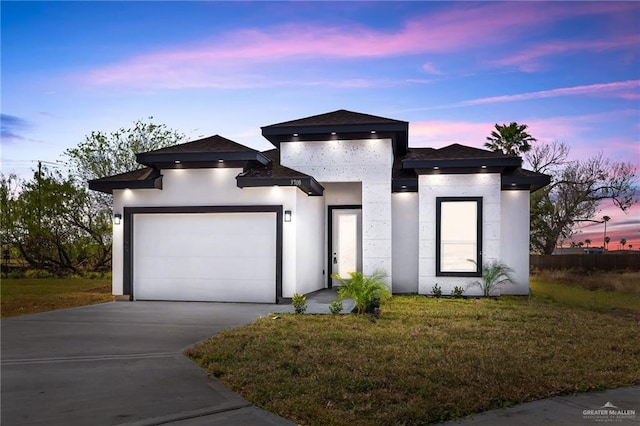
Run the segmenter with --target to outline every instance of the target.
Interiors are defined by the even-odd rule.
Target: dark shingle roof
[[[512,170],[506,171],[501,175],[501,179],[502,189],[528,189],[533,192],[549,184],[551,180],[551,176],[525,169],[517,168]]]
[[[157,168],[190,168],[213,167],[244,167],[247,161],[256,161],[263,164],[267,164],[269,160],[258,151],[218,135],[209,137],[186,143],[137,154],[136,161],[145,165]]]
[[[253,165],[235,178],[239,187],[260,187],[277,185],[278,186],[295,186],[309,195],[322,195],[324,189],[313,177],[286,167],[280,164],[280,152],[276,149],[265,151],[261,153],[272,161],[266,165]]]
[[[315,126],[339,126],[348,125],[371,124],[391,124],[406,123],[406,122],[373,115],[349,111],[344,109],[316,115],[266,126],[264,128],[292,127]]]
[[[484,166],[491,167],[502,167],[513,168],[521,166],[521,158],[491,151],[457,144],[453,144],[439,149],[421,148],[410,148],[405,156],[402,160],[402,168],[407,169],[427,169],[436,167],[440,169],[447,168],[471,168]]]
[[[140,189],[148,188],[162,189],[162,176],[158,170],[150,167],[145,167],[140,169],[102,178],[88,181],[89,189],[107,193],[112,193],[114,189],[133,189],[135,188]]]
[[[270,141],[274,146],[279,147],[281,142],[310,141],[328,141],[336,139],[345,140],[352,140],[378,138],[388,138],[392,140],[394,154],[402,155],[406,152],[408,137],[408,122],[340,109],[336,111],[284,122],[262,127],[262,135]]]
[[[183,153],[201,153],[224,152],[257,152],[257,151],[238,143],[218,135],[208,137],[193,141],[142,153],[137,154],[160,154]]]

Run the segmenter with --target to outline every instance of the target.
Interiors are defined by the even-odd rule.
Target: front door
[[[331,238],[330,253],[330,275],[336,273],[343,278],[350,278],[349,272],[362,272],[362,212],[361,208],[351,208],[331,207],[331,225],[330,234]],[[330,286],[339,285],[342,283],[332,277],[329,281]]]

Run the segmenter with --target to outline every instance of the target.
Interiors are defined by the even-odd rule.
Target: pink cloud
[[[554,89],[542,91],[524,93],[512,95],[505,95],[475,99],[466,101],[459,102],[454,106],[482,105],[483,104],[508,102],[564,96],[587,95],[597,95],[618,98],[626,96],[631,92],[636,91],[640,88],[640,80],[628,80],[630,81],[614,82],[586,85]]]
[[[600,220],[606,215],[611,218],[607,225],[607,234],[611,239],[609,246],[609,250],[617,250],[620,239],[625,238],[628,244],[632,244],[636,251],[640,246],[640,204],[636,203],[625,213],[608,201],[601,202],[600,210],[593,219]],[[578,232],[573,236],[572,240],[576,242],[591,239],[591,247],[599,247],[603,245],[604,233],[604,223],[585,222],[583,225],[576,228]]]
[[[333,26],[322,23],[291,24],[275,26],[266,29],[248,28],[231,32],[205,42],[187,46],[175,46],[165,50],[141,54],[112,65],[93,70],[80,77],[89,85],[120,85],[140,88],[259,87],[297,83],[273,78],[273,73],[264,72],[279,64],[289,69],[292,61],[347,58],[377,58],[429,53],[440,53],[504,43],[506,33],[513,39],[526,34],[530,29],[571,16],[588,14],[616,13],[636,6],[616,3],[581,4],[579,8],[563,3],[498,2],[485,4],[467,3],[452,3],[447,10],[431,13],[408,20],[396,30],[380,30],[357,24]]]
[[[639,34],[628,35],[611,40],[581,41],[560,41],[545,43],[532,47],[514,55],[498,60],[489,62],[490,64],[500,66],[513,66],[524,72],[534,72],[542,69],[546,66],[540,63],[539,59],[544,57],[553,56],[572,51],[600,51],[617,49],[629,47],[638,47],[640,44],[640,35]]]

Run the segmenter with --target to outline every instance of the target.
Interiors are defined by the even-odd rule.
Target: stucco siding
[[[324,246],[325,236],[325,205],[322,197],[310,197],[298,190],[296,196],[297,209],[291,223],[284,223],[285,227],[292,224],[296,229],[296,268],[295,291],[304,294],[326,287],[323,273],[325,254]],[[293,293],[289,294],[283,290],[283,297],[291,297]]]
[[[530,228],[529,205],[530,196],[529,191],[519,191],[511,190],[501,192],[502,211],[501,216],[502,220],[501,229],[502,241],[501,245],[502,261],[514,270],[513,277],[515,284],[503,287],[503,293],[525,295],[529,294],[529,238]]]
[[[418,231],[418,208],[419,198],[417,193],[406,193],[396,193],[392,195],[392,206],[393,224],[392,228],[393,250],[393,258],[392,262],[393,268],[393,291],[396,293],[418,293],[418,250],[419,244]]]
[[[237,188],[235,177],[243,170],[232,168],[218,168],[214,169],[184,169],[162,170],[163,178],[163,189],[114,190],[114,213],[122,214],[124,207],[181,206],[268,205],[282,205],[283,210],[291,210],[294,216],[297,217],[299,226],[304,226],[305,216],[296,214],[297,203],[296,194],[299,190],[294,187]],[[297,243],[295,226],[283,226],[283,265],[282,276],[283,296],[295,292],[296,281]],[[112,291],[114,295],[123,295],[123,224],[113,227]]]

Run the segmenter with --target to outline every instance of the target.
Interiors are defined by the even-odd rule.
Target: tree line
[[[154,124],[151,116],[148,121],[137,120],[131,127],[108,133],[97,131],[91,133],[77,146],[63,152],[68,174],[41,164],[30,179],[23,179],[13,174],[0,174],[0,235],[3,252],[22,260],[32,269],[42,269],[58,274],[79,274],[91,271],[107,271],[111,269],[112,195],[89,191],[86,181],[142,168],[135,160],[135,154],[177,144],[184,141],[185,135],[162,124]],[[569,147],[562,143],[539,144],[527,131],[527,125],[513,122],[501,125],[496,124],[485,145],[488,149],[506,154],[523,156],[527,164],[533,171],[551,175],[551,184],[533,193],[530,198],[531,230],[530,248],[532,252],[551,254],[558,241],[569,238],[575,231],[577,225],[586,221],[594,221],[599,203],[607,198],[625,212],[635,201],[636,170],[631,163],[610,161],[602,154],[583,160],[571,160]]]

